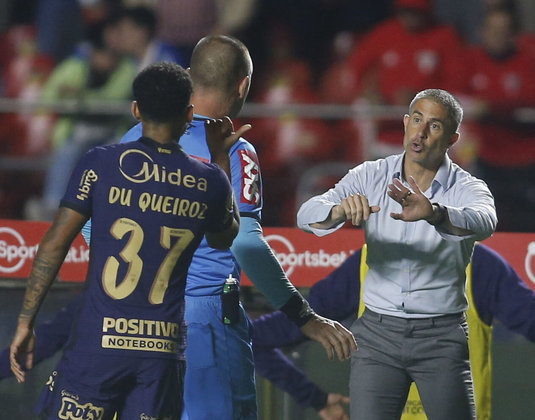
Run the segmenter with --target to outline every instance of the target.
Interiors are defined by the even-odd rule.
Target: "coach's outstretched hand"
[[[354,337],[352,333],[338,322],[315,314],[306,324],[301,327],[302,333],[308,337],[322,344],[325,349],[330,360],[334,359],[335,352],[340,361],[349,359],[351,355],[351,351],[357,351],[357,345]]]

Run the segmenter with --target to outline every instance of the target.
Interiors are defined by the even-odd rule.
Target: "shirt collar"
[[[148,137],[143,136],[138,140],[145,145],[163,154],[169,154],[182,152],[182,148],[180,147],[178,143],[170,143],[162,144]]]
[[[433,194],[437,192],[438,188],[441,187],[446,190],[450,187],[449,182],[449,176],[452,163],[451,159],[449,158],[448,154],[445,154],[445,157],[436,174],[433,180],[431,189]],[[394,171],[392,179],[397,178],[401,180],[401,175],[403,167],[404,157],[405,159],[405,152],[399,155],[394,167]]]

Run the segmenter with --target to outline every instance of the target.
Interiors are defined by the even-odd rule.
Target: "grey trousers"
[[[464,314],[459,314],[423,319],[408,319],[378,314],[366,309],[361,317],[354,322],[351,328],[358,345],[358,351],[352,354],[350,380],[351,420],[394,420],[400,418],[405,405],[411,382],[415,382],[422,400],[423,406],[429,420],[469,420],[476,419],[472,378],[469,361],[468,338],[468,328]]]

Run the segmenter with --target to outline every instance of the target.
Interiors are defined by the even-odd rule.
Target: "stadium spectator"
[[[193,49],[199,40],[203,37],[210,34],[226,34],[236,36],[242,32],[249,24],[257,9],[258,0],[198,0],[193,2],[188,0],[159,0],[154,4],[159,24],[157,30],[158,38],[175,47],[185,59],[189,62]]]
[[[64,60],[55,67],[41,90],[40,101],[51,104],[58,100],[72,100],[79,104],[100,100],[115,101],[127,100],[131,98],[131,85],[136,73],[136,66],[130,59],[119,56],[110,47],[118,33],[115,21],[103,21],[88,29],[87,42],[78,47],[77,53]],[[42,198],[35,198],[28,200],[25,212],[28,219],[50,220],[55,211],[64,192],[70,174],[75,164],[82,155],[92,147],[114,141],[125,128],[128,118],[118,119],[116,115],[89,115],[66,114],[58,117],[51,135],[51,158],[44,182]]]
[[[301,206],[297,215],[297,223],[300,228],[320,236],[332,233],[349,221],[354,225],[363,225],[368,248],[367,261],[369,268],[363,290],[363,301],[367,309],[352,327],[360,349],[352,355],[350,382],[351,403],[357,408],[351,412],[352,419],[397,418],[401,415],[411,383],[417,384],[425,408],[433,419],[475,419],[475,412],[468,346],[467,326],[464,311],[469,307],[465,292],[465,273],[475,243],[492,235],[497,223],[493,197],[484,182],[474,177],[450,161],[447,153],[449,148],[458,140],[463,111],[457,100],[445,90],[428,89],[418,93],[409,104],[409,111],[403,118],[404,131],[403,140],[404,153],[373,161],[366,161],[350,170],[333,188],[310,199]]]
[[[492,9],[486,14],[482,28],[482,44],[468,49],[462,60],[465,64],[463,78],[466,82],[461,92],[468,96],[465,102],[472,101],[473,115],[476,119],[477,124],[471,124],[478,141],[478,158],[476,169],[479,177],[485,180],[495,197],[500,230],[509,231],[535,231],[535,221],[532,214],[535,202],[535,119],[522,120],[519,110],[524,107],[535,107],[535,60],[529,49],[520,48],[517,44],[518,25],[513,13],[507,8]]]
[[[154,10],[148,7],[142,6],[126,8],[119,12],[117,19],[118,35],[116,38],[117,44],[112,47],[119,53],[132,57],[138,65],[139,70],[150,64],[163,61],[168,61],[177,63],[185,67],[189,61],[189,57],[183,57],[177,49],[170,45],[158,39],[156,33],[158,26],[157,18]]]
[[[463,46],[462,41],[453,27],[436,23],[432,13],[432,0],[394,0],[395,15],[376,26],[356,44],[347,61],[347,70],[349,74],[342,80],[344,85],[340,86],[340,91],[346,92],[345,103],[365,100],[368,104],[377,105],[404,106],[417,92],[430,86],[453,90],[458,82],[457,68],[459,61],[459,54]],[[365,158],[381,157],[401,150],[399,143],[399,126],[398,119],[377,119],[377,133],[378,145]]]
[[[148,67],[138,74],[133,83],[132,114],[143,122],[142,136],[132,143],[95,148],[85,154],[74,170],[54,221],[43,238],[33,264],[15,334],[10,347],[10,366],[18,382],[24,382],[27,370],[32,367],[36,337],[33,328],[38,311],[75,237],[90,217],[94,221],[88,274],[82,300],[73,321],[68,348],[45,386],[35,412],[49,419],[80,416],[109,419],[116,413],[119,418],[179,418],[182,410],[183,374],[184,364],[177,365],[179,343],[185,339],[185,331],[180,327],[184,316],[184,299],[186,276],[194,252],[204,237],[213,248],[224,249],[229,248],[239,229],[239,217],[228,176],[220,169],[229,167],[229,150],[243,130],[233,133],[220,122],[211,121],[207,129],[208,145],[214,164],[206,164],[189,157],[176,143],[194,117],[191,103],[192,83],[188,73],[177,64],[159,63]],[[139,170],[149,161],[156,167],[190,178],[179,185],[165,177],[159,182],[149,182]],[[176,211],[162,211],[148,202],[143,196],[158,197],[197,205],[196,210],[181,214]],[[118,202],[110,198],[115,190],[125,191],[126,200]],[[122,240],[126,234],[130,241]]]
[[[467,313],[470,336],[469,343],[475,394],[477,419],[491,419],[492,363],[492,350],[493,322],[498,321],[513,332],[520,334],[535,343],[535,292],[530,289],[503,257],[483,244],[476,244],[471,263],[467,269],[467,292],[470,303]],[[278,348],[294,345],[303,341],[304,337],[279,311],[254,320],[253,346],[256,372],[293,396],[301,406],[315,408],[323,420],[342,418],[344,401],[340,395],[328,394],[309,380]],[[352,254],[340,267],[311,287],[308,299],[313,309],[323,316],[340,321],[352,322],[355,317],[363,312],[365,306],[360,304],[362,287],[367,269],[364,248]],[[410,392],[407,405],[401,420],[422,420],[427,419],[414,385]]]

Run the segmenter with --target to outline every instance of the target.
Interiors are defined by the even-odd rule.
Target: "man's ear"
[[[135,118],[139,121],[141,120],[141,116],[137,103],[137,101],[132,101],[131,108],[131,112],[134,117]]]
[[[406,131],[407,127],[408,124],[410,119],[410,115],[409,114],[405,114],[403,118],[404,131]]]
[[[240,82],[238,86],[239,99],[240,98],[245,98],[247,95],[249,90],[250,84],[250,78],[249,76],[245,76]]]
[[[186,116],[186,122],[190,123],[193,119],[193,114],[194,114],[193,110],[194,106],[193,104],[189,104],[187,109]]]
[[[454,145],[459,139],[460,135],[457,131],[456,133],[454,133],[450,139],[448,147],[450,147]]]

